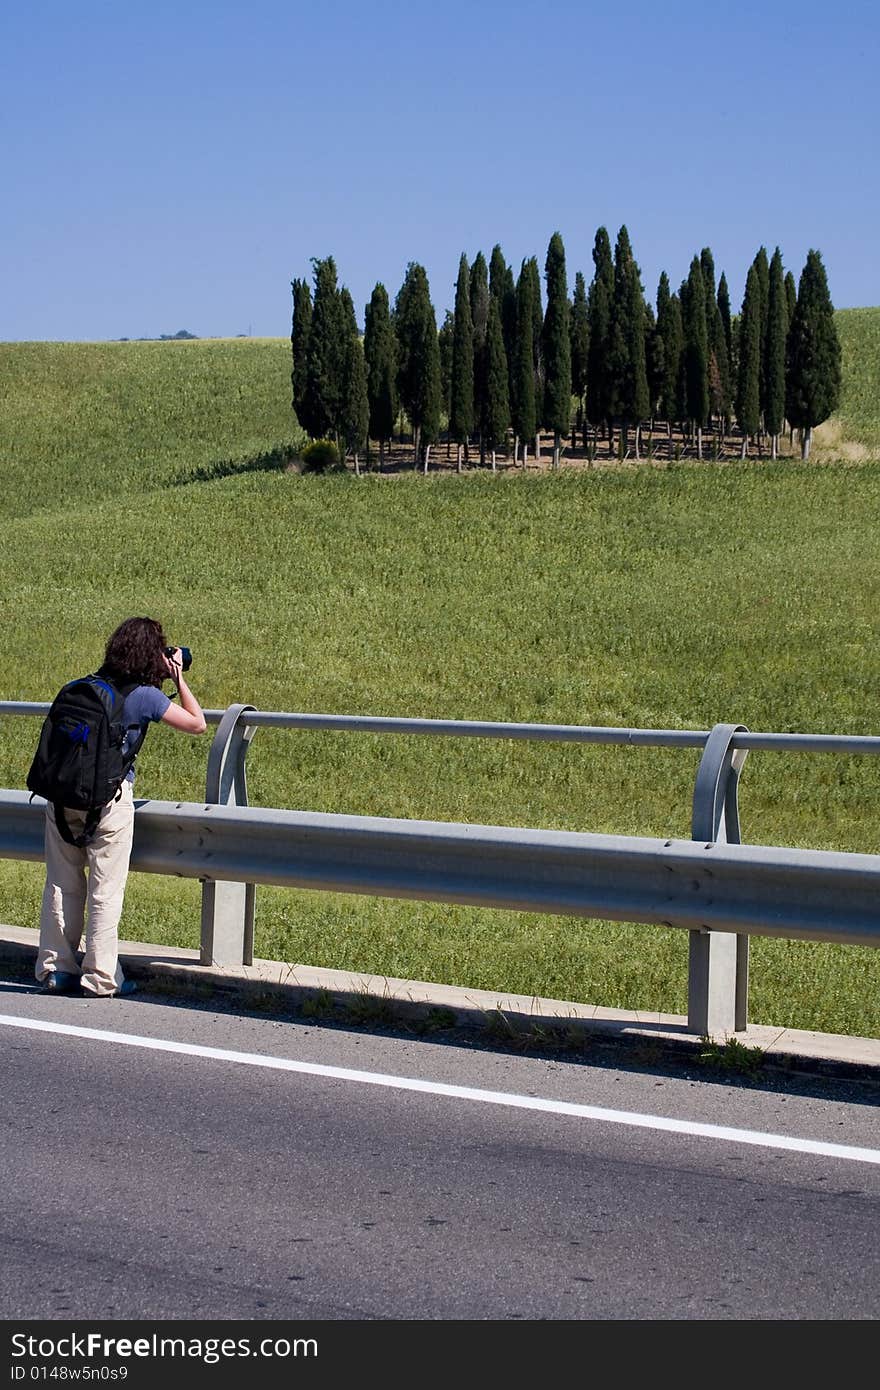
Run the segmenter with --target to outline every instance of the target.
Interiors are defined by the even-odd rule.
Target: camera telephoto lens
[[[192,656],[191,649],[185,646],[179,647],[181,662],[181,667],[183,671],[188,671],[192,663]],[[172,657],[175,652],[175,647],[169,646],[164,649],[165,656]]]

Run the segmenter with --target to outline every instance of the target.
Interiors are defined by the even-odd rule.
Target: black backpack
[[[42,727],[37,748],[27,778],[27,788],[53,805],[58,829],[65,841],[80,848],[92,839],[104,806],[120,794],[122,784],[141,746],[146,730],[141,731],[124,757],[123,742],[128,729],[139,729],[139,725],[126,725],[122,719],[125,699],[138,683],[118,684],[94,674],[67,683],[57,694]],[[73,836],[64,816],[64,807],[87,811],[87,816],[81,835]]]

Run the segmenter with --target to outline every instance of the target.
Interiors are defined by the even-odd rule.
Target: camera
[[[184,645],[179,648],[180,654],[182,671],[188,671],[192,663],[192,654],[190,649]],[[172,646],[168,646],[164,648],[164,654],[168,657],[172,657],[176,649]]]

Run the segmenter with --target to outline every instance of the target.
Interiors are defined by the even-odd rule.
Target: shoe
[[[129,996],[137,992],[138,987],[136,981],[129,979],[125,979],[119,987],[112,991],[100,994],[84,986],[82,991],[85,996],[94,999],[108,998],[122,996],[122,997]]]
[[[71,993],[80,989],[80,977],[73,973],[55,970],[49,973],[41,983],[41,992],[52,993]]]

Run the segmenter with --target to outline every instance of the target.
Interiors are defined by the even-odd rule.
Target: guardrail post
[[[747,1026],[749,942],[748,935],[702,929],[689,931],[688,1026],[691,1031],[707,1037],[745,1030]],[[711,731],[705,745],[695,783],[692,813],[692,840],[737,844],[741,842],[737,793],[739,777],[747,754],[745,749],[732,749],[733,735],[746,731],[745,725],[717,723]]]
[[[200,964],[207,965],[233,966],[253,964],[255,884],[226,881],[202,881]],[[246,704],[233,704],[225,711],[214,737],[208,754],[205,801],[209,804],[244,806],[248,805],[245,766],[248,747],[256,726],[249,726],[243,716],[256,707]]]

